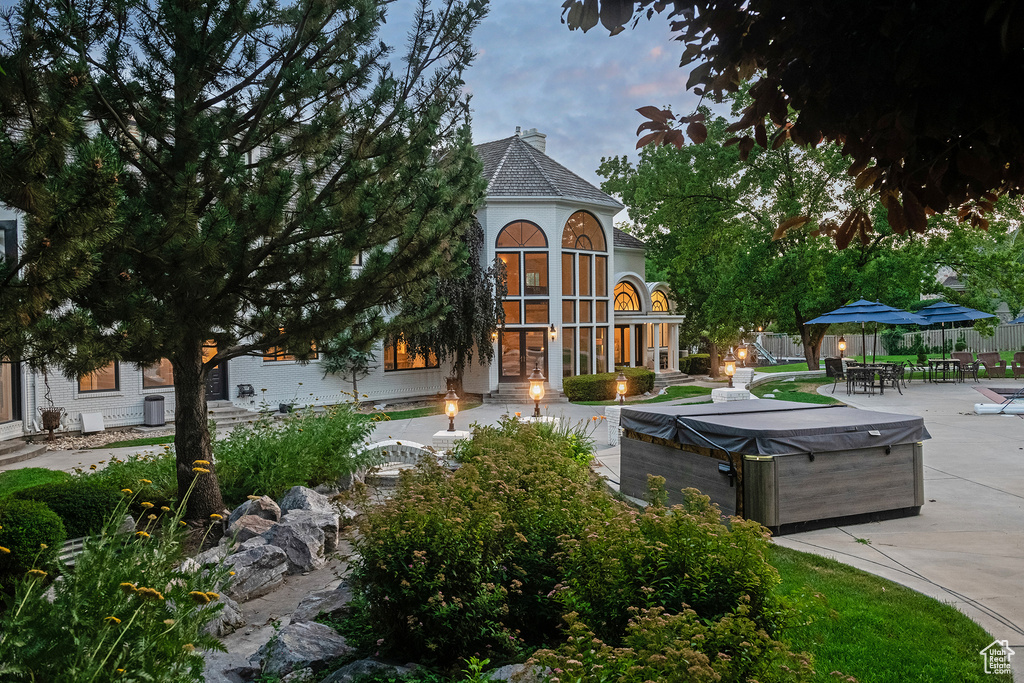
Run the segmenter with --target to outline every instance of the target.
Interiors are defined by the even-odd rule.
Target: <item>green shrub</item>
[[[30,467],[0,472],[0,500],[21,490],[52,482],[66,481],[71,479],[71,475],[63,471]]]
[[[680,371],[687,374],[694,375],[707,375],[710,371],[710,354],[691,354],[680,359]]]
[[[357,597],[342,632],[366,652],[451,667],[475,652],[501,658],[513,655],[525,645],[538,645],[558,632],[560,606],[549,597],[559,578],[554,558],[560,534],[577,535],[588,519],[610,509],[616,503],[589,480],[589,470],[565,456],[565,442],[556,435],[546,437],[530,426],[511,419],[495,427],[480,427],[462,452],[464,463],[454,474],[426,461],[414,472],[404,473],[395,496],[382,506],[370,508],[362,524],[353,579]]]
[[[0,550],[0,583],[8,585],[12,576],[19,575],[31,568],[51,566],[66,538],[66,532],[60,517],[41,502],[28,500],[6,499],[0,503],[0,546],[5,550]]]
[[[296,485],[311,486],[334,481],[343,476],[373,464],[377,456],[371,452],[356,452],[372,431],[373,423],[347,405],[328,408],[324,414],[308,410],[296,413],[279,421],[266,418],[236,428],[227,436],[214,442],[213,454],[223,495],[228,504],[240,504],[249,494],[266,495],[277,498]]]
[[[43,502],[60,517],[68,536],[74,538],[90,535],[100,530],[123,498],[119,490],[112,488],[110,483],[91,477],[77,477],[68,481],[46,484],[23,490],[15,494],[15,498]]]
[[[563,391],[570,401],[597,401],[612,400],[616,398],[616,381],[617,373],[600,373],[602,374],[581,375],[563,379]],[[637,395],[649,392],[653,389],[655,376],[653,372],[644,368],[626,368],[622,370],[627,378],[627,395]]]
[[[613,517],[595,519],[579,536],[563,538],[558,558],[563,576],[557,596],[567,612],[576,612],[602,639],[614,642],[625,631],[631,607],[664,606],[675,609],[685,604],[706,620],[718,620],[735,610],[744,599],[749,599],[749,618],[772,633],[779,629],[780,607],[772,591],[779,582],[778,572],[767,561],[770,533],[757,522],[735,518],[727,525],[722,522],[720,510],[695,489],[686,489],[684,504],[668,508],[658,502],[664,497],[663,478],[651,477],[655,501],[640,514],[628,508],[619,508]]]
[[[143,501],[151,502],[158,507],[171,505],[178,497],[175,453],[167,446],[160,450],[138,454],[133,454],[124,459],[112,458],[104,469],[89,473],[79,472],[84,478],[118,491],[125,489],[140,493],[141,497],[136,498],[130,510],[137,517],[142,510],[137,503]]]
[[[153,683],[200,683],[204,680],[202,650],[225,648],[202,628],[222,609],[217,592],[228,571],[222,566],[194,573],[180,570],[181,548],[186,532],[179,526],[180,514],[163,514],[143,531],[129,536],[115,531],[127,508],[127,503],[117,508],[100,534],[87,539],[73,571],[65,574],[62,581],[52,583],[52,598],[43,595],[49,577],[38,572],[18,580],[10,608],[0,614],[0,678],[4,681],[149,681]],[[15,501],[23,505],[45,506],[33,501]]]

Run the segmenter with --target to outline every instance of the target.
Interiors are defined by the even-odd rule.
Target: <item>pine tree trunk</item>
[[[195,479],[195,486],[188,498],[185,518],[192,520],[207,520],[211,514],[222,512],[224,505],[212,459],[211,438],[209,431],[206,395],[206,375],[202,360],[202,342],[195,342],[192,348],[172,357],[175,389],[175,446],[177,466],[177,479],[179,500],[184,496]],[[196,460],[209,461],[210,465],[198,465],[210,473],[197,473],[193,471]]]

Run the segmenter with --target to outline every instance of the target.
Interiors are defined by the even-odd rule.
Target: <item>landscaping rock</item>
[[[218,545],[183,561],[180,570],[192,573],[200,571],[204,566],[218,564],[228,553],[228,548],[222,545]]]
[[[293,510],[309,510],[328,513],[337,512],[327,497],[307,487],[295,486],[286,494],[279,504],[280,509],[283,516]]]
[[[268,496],[263,496],[255,500],[251,499],[247,500],[237,507],[230,515],[228,519],[228,526],[232,525],[242,516],[252,515],[275,522],[280,521],[282,511],[275,501]]]
[[[484,673],[492,682],[505,681],[512,683],[542,683],[552,672],[550,668],[534,665],[530,666],[523,663],[517,664],[509,664]]]
[[[117,533],[127,534],[134,533],[136,529],[136,520],[130,515],[126,515],[120,526],[117,528]]]
[[[307,681],[312,681],[314,673],[312,668],[307,667],[288,674],[281,678],[281,683],[304,683]]]
[[[343,609],[352,599],[351,589],[347,583],[342,583],[336,589],[320,591],[309,595],[301,601],[291,616],[291,622],[308,621],[313,621],[321,614],[335,615]]]
[[[283,520],[282,524],[296,526],[305,529],[309,527],[318,527],[324,534],[324,553],[334,552],[337,548],[339,539],[340,516],[336,510],[328,512],[321,512],[309,510],[291,510]]]
[[[275,525],[262,536],[268,543],[281,549],[286,556],[288,573],[297,573],[311,571],[323,567],[326,563],[324,553],[325,535],[319,524],[310,519],[298,517],[294,523],[289,519],[290,515],[286,515],[282,523]]]
[[[246,625],[246,621],[238,604],[227,595],[221,594],[219,600],[203,607],[208,609],[221,602],[224,606],[213,619],[204,627],[204,631],[218,637],[223,637]]]
[[[261,536],[278,522],[255,515],[243,515],[232,522],[228,529],[226,538],[233,539],[237,542],[242,543],[252,538]]]
[[[377,674],[394,678],[412,673],[415,669],[411,667],[388,664],[370,659],[362,659],[350,663],[333,672],[321,681],[321,683],[348,683],[372,675]]]
[[[283,583],[283,576],[289,567],[286,553],[279,547],[267,544],[261,537],[260,544],[251,545],[227,557],[226,562],[236,574],[229,582],[226,592],[233,598],[241,602],[264,595]],[[251,539],[242,545],[250,544],[258,539]]]
[[[261,666],[264,676],[281,676],[307,667],[315,671],[322,669],[333,659],[350,654],[354,651],[338,633],[328,626],[312,622],[289,623],[280,630],[276,637],[259,649],[250,659],[251,664]]]

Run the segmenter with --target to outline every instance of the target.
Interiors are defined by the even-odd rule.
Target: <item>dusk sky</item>
[[[515,127],[536,128],[547,135],[547,154],[596,186],[601,184],[596,172],[602,157],[628,154],[635,160],[636,129],[644,120],[635,110],[643,105],[671,106],[675,113],[689,113],[699,99],[684,89],[688,71],[678,67],[682,44],[672,40],[665,17],[641,21],[637,28],[612,37],[600,25],[586,33],[571,31],[561,22],[561,3],[557,0],[493,0],[490,13],[473,36],[479,55],[467,74],[467,88],[472,95],[474,141],[480,143],[514,135]],[[402,46],[393,33],[408,23],[412,2],[401,0],[391,8],[384,40]]]

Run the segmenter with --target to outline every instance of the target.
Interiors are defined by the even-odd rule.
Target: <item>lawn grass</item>
[[[768,373],[808,371],[807,362],[801,362],[772,366],[759,367],[755,370],[759,373]],[[896,362],[909,361],[912,365],[917,365],[917,355],[881,355],[873,356],[869,353],[867,357],[869,362]],[[1007,362],[1006,377],[1012,378],[1012,367],[1009,363],[1013,360],[1014,351],[1000,351],[1000,357]],[[941,354],[929,353],[928,358],[941,358]],[[982,380],[988,378],[982,367],[980,371]],[[922,378],[922,373],[915,373],[912,378],[917,379]],[[819,365],[818,371],[824,371],[824,360]],[[846,356],[851,359],[860,360],[863,356]],[[977,358],[977,354],[973,355]]]
[[[134,447],[158,445],[166,445],[174,443],[174,434],[160,436],[146,437],[129,440],[117,441],[102,445],[92,447],[89,449],[103,449],[127,447]]]
[[[44,484],[69,480],[72,476],[66,472],[34,467],[24,468],[0,472],[0,500],[19,491],[39,485]]]
[[[443,414],[444,410],[442,405],[438,405],[400,411],[386,411],[379,413],[373,413],[373,417],[381,416],[381,419],[389,421],[418,418]],[[472,402],[463,406],[459,405],[459,413],[481,406],[483,402]]]
[[[763,398],[766,393],[775,393],[775,400],[819,404],[840,404],[844,402],[830,395],[826,396],[817,393],[818,386],[834,384],[832,380],[819,377],[810,377],[791,380],[781,380],[766,382],[751,389],[752,393],[759,398]]]
[[[993,641],[993,636],[955,608],[900,585],[832,560],[774,545],[769,560],[779,571],[782,581],[779,590],[811,623],[789,629],[786,634],[794,649],[812,653],[819,683],[846,680],[830,675],[834,670],[855,678],[861,683],[1009,682],[1010,676],[985,675],[979,651]]]
[[[672,386],[666,388],[666,393],[648,399],[637,401],[630,401],[625,405],[631,405],[666,402],[679,399],[710,395],[713,388],[700,386],[684,385]],[[618,400],[609,400],[605,401],[586,401],[572,402],[576,405],[601,406],[613,405],[618,404]]]

